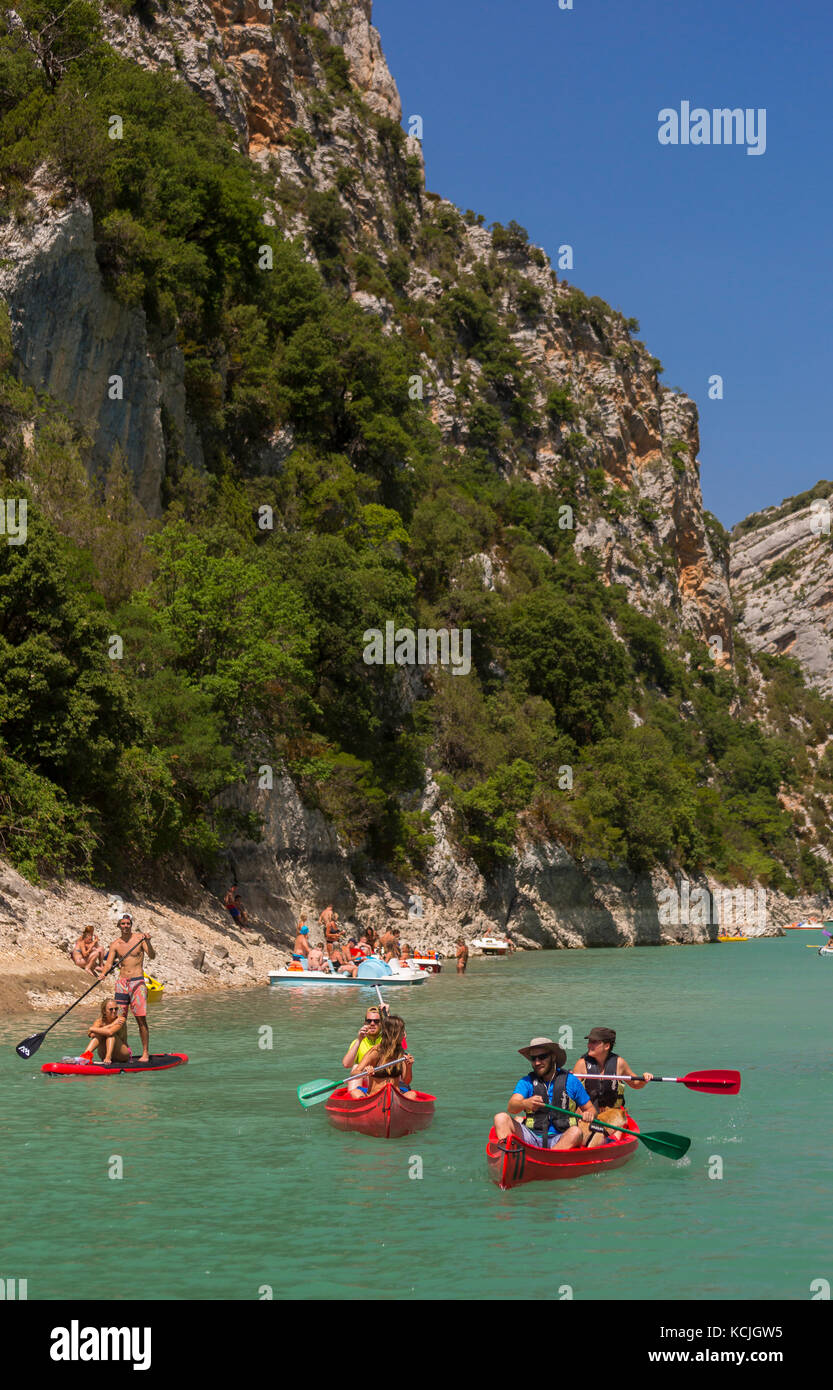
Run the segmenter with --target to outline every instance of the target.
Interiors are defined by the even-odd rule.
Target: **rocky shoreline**
[[[69,950],[86,922],[92,923],[105,947],[117,936],[116,920],[121,902],[133,916],[136,927],[151,934],[157,957],[150,969],[165,985],[166,997],[263,987],[270,969],[286,961],[293,937],[286,921],[274,928],[273,918],[306,915],[313,923],[319,907],[309,884],[283,884],[282,913],[270,912],[257,902],[256,883],[240,875],[241,892],[250,911],[250,926],[235,927],[219,900],[195,882],[182,885],[180,900],[137,893],[117,896],[75,881],[34,886],[0,859],[0,1007],[4,1015],[56,1011],[77,999],[91,981],[69,958]],[[638,878],[600,866],[592,879],[562,853],[547,856],[542,845],[521,855],[512,878],[497,895],[472,881],[469,901],[443,899],[442,892],[429,896],[432,885],[423,885],[424,893],[408,892],[406,886],[381,880],[349,893],[350,884],[332,875],[320,886],[336,904],[348,929],[358,934],[364,926],[399,925],[403,939],[416,948],[452,955],[457,937],[504,929],[508,919],[515,945],[530,950],[703,943],[717,938],[718,926],[695,920],[669,925],[660,922],[661,894],[671,880],[659,873]],[[780,894],[768,894],[765,923],[749,921],[750,934],[780,935],[785,924],[812,913],[825,917],[829,906],[820,899],[790,899]]]

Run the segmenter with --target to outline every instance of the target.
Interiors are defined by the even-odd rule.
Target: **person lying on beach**
[[[624,1125],[624,1110],[623,1085],[639,1090],[652,1080],[652,1073],[636,1074],[622,1057],[612,1051],[616,1038],[616,1031],[605,1027],[595,1027],[587,1037],[588,1051],[578,1059],[572,1069],[574,1075],[579,1078],[602,1118],[616,1124]],[[588,1137],[587,1147],[596,1147],[620,1138],[614,1131],[605,1135],[594,1133]],[[624,1081],[593,1080],[594,1077],[621,1077]],[[607,1112],[620,1111],[618,1117]]]
[[[407,1098],[415,1099],[418,1093],[412,1089],[413,1057],[405,1049],[405,1024],[401,1017],[394,1015],[383,1015],[381,1021],[381,1037],[379,1043],[366,1053],[362,1070],[348,1081],[348,1090],[354,1099],[360,1100],[377,1092],[390,1082],[397,1086]],[[373,1071],[386,1063],[390,1064],[385,1071],[372,1075]]]
[[[90,975],[100,974],[104,959],[104,953],[95,934],[95,927],[86,924],[70,953],[72,961]]]
[[[106,1064],[118,1064],[132,1060],[132,1053],[127,1043],[127,1029],[126,1018],[121,1015],[115,999],[109,998],[102,1002],[99,1017],[88,1031],[88,1037],[92,1040],[90,1050],[97,1050],[99,1059]]]
[[[518,1051],[532,1063],[533,1070],[517,1083],[508,1103],[507,1110],[493,1117],[498,1141],[514,1136],[526,1143],[539,1147],[568,1149],[584,1146],[586,1136],[578,1122],[565,1115],[552,1112],[544,1107],[555,1106],[562,1110],[575,1109],[585,1121],[592,1121],[597,1113],[581,1081],[562,1067],[567,1058],[564,1049],[549,1038],[539,1037]]]

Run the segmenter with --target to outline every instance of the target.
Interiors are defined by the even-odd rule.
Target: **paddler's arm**
[[[149,959],[155,959],[156,954],[149,936],[145,936],[144,942],[144,946]]]
[[[508,1114],[517,1114],[534,1111],[540,1109],[545,1103],[541,1097],[536,1095],[526,1096],[516,1091],[510,1098],[507,1107]]]
[[[360,1038],[356,1038],[351,1044],[343,1058],[342,1066],[346,1068],[353,1067],[360,1043]]]
[[[115,961],[116,957],[116,944],[114,942],[109,949],[103,963],[103,972],[106,973],[111,968]]]
[[[597,1110],[585,1089],[580,1079],[572,1071],[568,1076],[565,1088],[565,1097],[569,1097],[573,1101],[582,1117],[586,1121],[592,1121],[596,1118]]]
[[[622,1078],[629,1087],[636,1090],[642,1089],[652,1078],[652,1074],[647,1072],[643,1073],[641,1077],[637,1074],[633,1072],[629,1065],[624,1059],[620,1057],[619,1064],[623,1068],[621,1071],[617,1070],[618,1076]]]

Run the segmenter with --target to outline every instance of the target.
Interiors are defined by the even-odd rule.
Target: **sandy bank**
[[[219,902],[195,885],[186,906],[144,896],[132,897],[126,893],[116,902],[107,892],[76,883],[31,885],[0,859],[0,1009],[5,1014],[53,1008],[76,999],[93,980],[69,960],[69,949],[86,923],[93,924],[105,949],[116,937],[119,900],[132,915],[137,929],[150,935],[157,955],[149,971],[165,985],[166,995],[252,987],[265,983],[268,970],[287,958],[287,939],[259,921],[247,928],[235,926]]]

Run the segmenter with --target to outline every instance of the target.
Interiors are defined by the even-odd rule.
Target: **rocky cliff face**
[[[57,400],[90,442],[89,457],[92,469],[102,472],[118,449],[134,479],[136,495],[150,516],[159,514],[166,453],[163,411],[168,411],[168,428],[177,430],[188,459],[197,467],[203,466],[200,441],[186,411],[183,357],[174,339],[152,345],[143,311],[122,306],[104,287],[96,257],[93,221],[89,206],[81,200],[66,202],[43,169],[31,188],[31,198],[24,220],[0,224],[0,293],[8,306],[16,368],[24,383]]]
[[[308,200],[310,192],[331,194],[343,214],[345,240],[356,257],[369,250],[384,267],[406,254],[407,295],[414,310],[408,321],[358,262],[349,267],[352,295],[368,312],[379,314],[389,331],[421,334],[448,289],[480,276],[529,376],[532,424],[497,444],[501,467],[557,488],[566,466],[577,466],[580,505],[574,522],[576,551],[598,554],[606,581],[625,584],[636,607],[667,616],[706,639],[719,635],[727,661],[731,654],[731,616],[727,574],[705,528],[699,482],[697,412],[689,398],[661,387],[654,360],[620,317],[599,301],[587,302],[556,277],[543,251],[524,241],[498,246],[489,231],[425,189],[421,144],[401,131],[401,103],[372,22],[371,0],[187,0],[178,7],[144,6],[140,14],[106,12],[106,35],[116,50],[145,66],[175,70],[231,124],[240,145],[270,173],[275,191],[263,214],[290,234],[304,236],[314,259]],[[9,223],[3,233],[1,290],[11,309],[18,370],[26,383],[59,399],[92,440],[91,464],[100,468],[118,444],[133,471],[138,495],[150,513],[158,513],[167,446],[173,437],[192,465],[201,466],[201,443],[186,410],[182,358],[175,341],[153,342],[142,311],[120,307],[104,289],[95,259],[92,218],[84,202],[71,202],[42,175],[23,223]],[[484,370],[474,351],[436,358],[427,338],[424,359],[428,408],[450,446],[464,451],[471,432],[466,410]],[[554,423],[545,406],[553,386],[570,391],[573,418]],[[121,375],[129,408],[110,398],[112,375]],[[274,442],[266,444],[260,465],[268,466]]]
[[[240,146],[271,178],[263,219],[304,240],[310,260],[316,258],[309,195],[329,194],[342,215],[350,294],[391,333],[406,333],[422,345],[427,407],[448,448],[464,452],[472,441],[471,403],[483,386],[484,366],[473,347],[435,351],[430,329],[439,307],[455,286],[484,286],[517,354],[529,389],[530,427],[502,431],[493,446],[501,470],[559,490],[569,473],[575,492],[575,550],[598,556],[605,581],[624,585],[634,606],[723,646],[718,662],[732,660],[732,618],[727,565],[706,524],[699,482],[697,410],[690,398],[661,386],[656,362],[620,315],[559,281],[544,253],[517,233],[502,239],[425,188],[421,144],[401,131],[402,106],[372,21],[371,0],[187,0],[175,6],[144,6],[142,14],[108,12],[107,38],[117,51],[147,67],[173,69],[228,121]],[[358,925],[399,918],[419,943],[449,946],[458,933],[506,926],[526,945],[609,945],[704,939],[710,930],[660,924],[656,895],[667,879],[578,865],[560,846],[547,843],[521,847],[499,882],[490,883],[456,850],[430,775],[422,796],[436,838],[424,876],[408,884],[385,872],[357,880],[347,853],[323,816],[304,807],[288,779],[267,796],[241,791],[241,805],[263,815],[263,841],[238,843],[230,860],[251,908],[287,938],[297,917],[331,900]],[[91,463],[99,468],[117,445],[126,457],[147,511],[158,513],[169,431],[175,430],[191,463],[201,467],[201,443],[186,409],[182,357],[175,342],[155,342],[141,311],[125,309],[106,293],[97,268],[91,211],[81,200],[67,202],[45,175],[35,186],[25,220],[4,227],[0,290],[10,306],[18,371],[27,383],[60,399],[92,439]],[[113,372],[122,375],[132,408],[112,412],[107,389]],[[480,555],[486,585],[500,573],[500,555]],[[389,289],[394,269],[408,302],[405,311]],[[288,441],[272,441],[271,464],[278,466]],[[550,408],[553,389],[569,401],[569,410]],[[361,263],[368,252],[382,272],[381,279]]]
[[[822,494],[791,511],[791,503],[766,510],[740,524],[731,535],[731,586],[739,612],[738,629],[754,650],[793,657],[799,662],[808,681],[826,695],[833,695],[833,545],[831,541],[831,502]],[[812,492],[826,492],[821,485]]]

